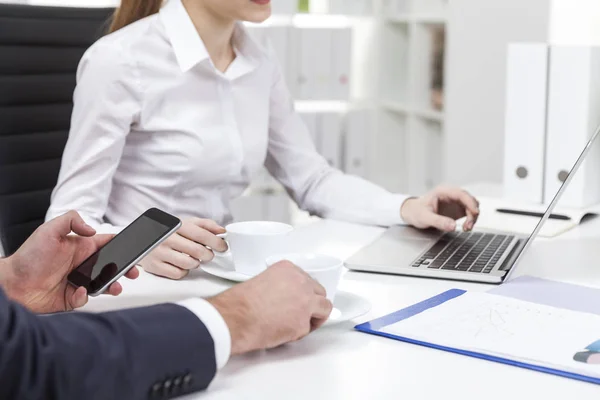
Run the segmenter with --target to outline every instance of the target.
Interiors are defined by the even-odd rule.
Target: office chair
[[[49,7],[0,4],[0,248],[7,256],[13,253],[38,226],[42,224],[50,202],[51,192],[57,181],[62,154],[68,135],[72,110],[72,97],[75,86],[77,66],[85,50],[105,33],[114,9]]]

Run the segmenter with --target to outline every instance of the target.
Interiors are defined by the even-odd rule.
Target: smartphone
[[[153,207],[144,213],[95,253],[70,273],[67,278],[69,283],[77,287],[84,286],[90,296],[98,296],[107,290],[109,286],[124,275],[151,251],[179,229],[181,222],[178,218]]]

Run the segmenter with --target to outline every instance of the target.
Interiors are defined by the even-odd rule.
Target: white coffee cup
[[[326,289],[326,297],[333,303],[344,268],[344,264],[342,260],[337,258],[321,254],[303,253],[292,253],[290,254],[280,254],[268,257],[266,260],[266,265],[271,266],[281,261],[286,260],[291,262],[305,271],[315,280],[321,284]]]
[[[237,272],[250,276],[254,276],[264,271],[266,267],[264,260],[271,255],[279,253],[286,245],[286,236],[293,231],[293,226],[286,224],[277,222],[263,221],[250,221],[230,224],[225,227],[227,233],[223,235],[218,235],[225,239],[227,243]],[[222,255],[225,253],[214,253],[217,255]]]

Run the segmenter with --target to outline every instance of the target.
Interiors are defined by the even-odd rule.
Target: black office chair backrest
[[[50,202],[51,192],[57,181],[62,154],[68,135],[72,110],[72,97],[75,86],[77,66],[85,50],[106,32],[113,9],[48,7],[0,4],[0,243],[7,255],[12,254],[43,221]]]

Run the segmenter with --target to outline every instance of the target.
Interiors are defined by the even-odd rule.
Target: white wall
[[[503,159],[507,43],[517,41],[546,41],[548,34],[550,0],[450,0],[448,30],[448,42],[446,72],[446,127],[444,145],[444,181],[454,184],[465,184],[477,181],[502,181]]]
[[[600,0],[552,0],[549,31],[549,39],[551,43],[562,45],[600,45]]]

